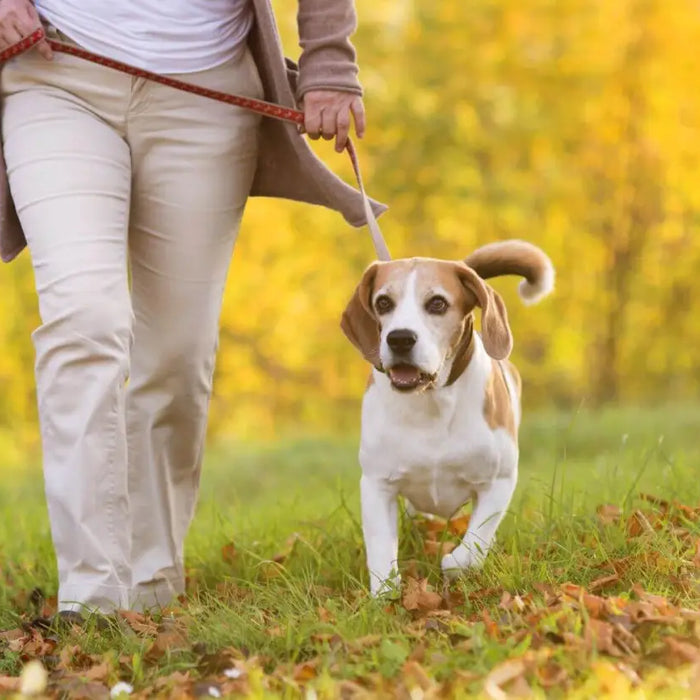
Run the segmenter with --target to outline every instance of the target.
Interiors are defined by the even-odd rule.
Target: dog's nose
[[[387,342],[392,351],[399,353],[405,353],[411,350],[417,341],[417,335],[415,332],[408,329],[397,329],[391,331],[387,336]]]

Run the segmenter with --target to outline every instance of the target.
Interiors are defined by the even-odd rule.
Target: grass
[[[239,691],[249,695],[297,697],[302,691],[322,697],[408,696],[418,687],[425,695],[506,697],[508,692],[557,697],[622,697],[627,693],[664,693],[660,697],[687,697],[692,680],[696,623],[681,608],[697,609],[700,599],[694,555],[700,524],[693,510],[640,500],[641,492],[695,507],[700,501],[699,405],[537,414],[525,423],[521,436],[520,481],[509,513],[499,531],[498,544],[482,571],[463,577],[440,602],[439,543],[426,549],[422,524],[402,519],[401,559],[405,582],[426,589],[417,603],[369,600],[360,525],[356,439],[292,440],[270,445],[219,444],[210,449],[204,470],[199,508],[188,541],[189,596],[174,613],[180,636],[170,637],[159,614],[146,621],[153,629],[74,630],[51,641],[49,655],[34,651],[26,639],[20,644],[0,641],[0,677],[17,675],[28,658],[39,657],[52,671],[52,692],[77,697],[74,684],[87,667],[106,666],[93,682],[104,688],[123,678],[149,697],[177,687],[191,696]],[[29,592],[38,587],[50,596],[57,588],[39,468],[35,465],[20,468],[0,467],[0,630],[22,628],[35,612]],[[624,606],[649,594],[660,595],[675,612],[667,621],[628,625],[639,647],[613,646],[591,632],[616,623],[620,616],[591,613],[591,602],[580,597],[592,584],[606,605]],[[595,509],[609,503],[615,516],[602,522]],[[241,668],[239,679],[225,680],[222,665]]]

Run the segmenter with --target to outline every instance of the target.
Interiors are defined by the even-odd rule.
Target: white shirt
[[[214,67],[234,58],[244,49],[248,33],[253,23],[253,10],[249,0],[36,0],[35,5],[40,15],[75,42],[93,52],[160,74],[196,72]]]

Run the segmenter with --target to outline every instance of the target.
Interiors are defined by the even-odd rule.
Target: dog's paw
[[[373,576],[370,585],[370,590],[372,597],[377,598],[395,599],[400,597],[401,593],[401,577],[397,572],[386,579],[381,579]]]
[[[452,579],[457,577],[466,570],[482,568],[486,555],[480,551],[461,546],[444,556],[441,562],[441,568],[445,577]]]

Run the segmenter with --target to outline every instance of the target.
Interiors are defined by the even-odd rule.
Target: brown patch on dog
[[[503,428],[517,441],[517,434],[514,415],[509,391],[504,374],[505,369],[497,360],[492,360],[491,372],[486,387],[483,410],[485,419],[491,429]]]
[[[467,367],[474,353],[473,331],[473,316],[470,312],[465,318],[461,332],[453,346],[454,349],[450,353],[453,358],[449,376],[444,386],[449,386],[455,382],[463,373]]]
[[[514,382],[518,399],[520,399],[522,395],[522,382],[521,377],[519,372],[513,363],[509,360],[505,360],[504,363],[511,378]]]

